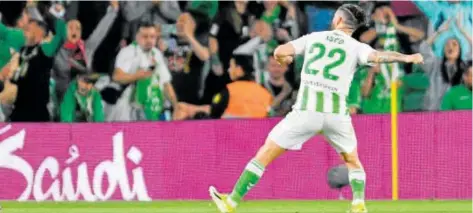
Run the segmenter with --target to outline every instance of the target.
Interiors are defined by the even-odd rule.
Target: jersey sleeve
[[[118,68],[122,70],[123,72],[127,73],[131,73],[131,68],[133,60],[132,59],[134,55],[134,53],[132,49],[128,47],[124,47],[126,48],[121,49],[119,53],[116,58],[115,65],[116,70]]]
[[[358,53],[358,64],[361,65],[370,65],[370,63],[368,61],[368,59],[369,55],[375,51],[373,48],[366,44],[362,43],[361,42],[358,48],[357,47]]]
[[[55,23],[55,27],[56,33],[50,42],[44,43],[41,46],[43,51],[46,56],[50,57],[54,57],[57,52],[62,45],[65,41],[67,34],[67,30],[65,21],[61,19],[57,19]]]
[[[306,35],[305,35],[299,38],[289,42],[294,48],[295,50],[295,54],[299,55],[304,53],[306,44],[309,39],[310,34]]]

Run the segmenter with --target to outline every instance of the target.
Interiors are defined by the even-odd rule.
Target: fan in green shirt
[[[65,94],[62,102],[60,108],[60,112],[61,122],[104,122],[104,112],[102,102],[102,98],[99,92],[94,88],[94,84],[100,76],[97,74],[86,74],[78,77],[76,81],[71,82],[69,87]]]
[[[391,108],[391,90],[389,84],[380,72],[379,67],[363,67],[358,70],[361,80],[360,88],[363,99],[361,102],[361,109],[363,113],[368,114],[389,113]],[[402,111],[401,110],[401,101],[400,97],[402,97],[402,91],[400,88],[398,91],[398,112]]]
[[[0,23],[0,72],[3,67],[10,61],[13,52],[19,52],[22,47],[26,45],[26,40],[24,30],[32,19],[27,11],[27,10],[32,9],[32,11],[37,11],[36,7],[29,5],[25,9],[22,13],[19,19],[17,20],[15,28],[5,26],[3,23]],[[54,23],[56,32],[56,36],[50,42],[46,42],[42,44],[42,49],[46,55],[51,57],[56,54],[57,50],[63,43],[63,41],[66,36],[66,24],[64,20],[57,18]],[[44,22],[42,17],[37,17],[36,21]]]
[[[23,29],[29,21],[29,17],[25,10],[21,15],[17,22],[16,28],[12,28],[8,27],[1,23],[0,24],[0,70],[10,61],[13,51],[19,52],[20,48],[24,46],[26,41],[24,34]]]
[[[463,79],[464,83],[450,88],[444,96],[442,100],[440,110],[472,110],[472,62],[470,61],[466,64],[468,64],[468,68],[463,75]]]

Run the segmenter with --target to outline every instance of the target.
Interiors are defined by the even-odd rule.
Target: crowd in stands
[[[354,32],[353,37],[379,50],[391,50],[409,54],[420,52],[426,61],[423,65],[385,64],[357,68],[347,101],[351,114],[390,113],[392,94],[396,94],[398,112],[406,112],[472,109],[472,5],[471,1],[297,1],[208,1],[83,1],[39,1],[29,0],[25,2],[0,2],[0,121],[23,122],[103,122],[126,121],[160,121],[219,118],[259,118],[284,115],[290,111],[298,90],[304,55],[298,55],[290,66],[280,66],[272,56],[272,52],[278,45],[315,31],[329,30],[332,16],[342,3],[355,3],[363,7],[370,22]]]

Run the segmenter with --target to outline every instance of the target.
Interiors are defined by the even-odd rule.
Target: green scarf
[[[86,120],[88,122],[93,122],[94,113],[92,103],[93,105],[93,93],[91,92],[86,96],[84,96],[78,93],[77,89],[74,94],[76,101],[77,104],[81,113],[85,114]]]
[[[396,35],[396,30],[395,26],[391,23],[387,24],[389,25],[385,25],[385,32],[378,36],[384,41],[384,45],[383,46],[385,51],[394,51],[399,52],[400,50],[400,45]],[[398,79],[403,75],[403,71],[402,68],[399,63],[383,63],[385,64],[381,64],[381,72],[383,76],[388,83],[387,87],[389,90],[390,86],[390,83]]]
[[[355,101],[361,104],[360,107],[363,113],[367,114],[388,113],[390,112],[391,106],[390,82],[386,81],[386,79],[381,73],[374,75],[374,85],[372,88],[369,96],[362,99],[360,96],[361,102],[354,97],[350,97],[355,99],[350,100],[353,102],[350,104],[354,104],[353,101]],[[361,89],[370,71],[368,67],[364,66],[357,69],[357,74],[360,77],[354,77],[354,79],[360,79],[358,85],[352,83],[352,87],[357,86]],[[398,100],[397,104],[398,112],[401,112],[401,98],[404,92],[400,89],[398,92]]]
[[[264,13],[260,20],[262,20],[269,24],[269,25],[273,24],[274,21],[279,18],[279,17],[281,10],[280,6],[278,4],[269,15],[268,15]]]
[[[147,120],[155,121],[160,119],[160,116],[164,108],[164,99],[162,91],[159,84],[160,78],[159,74],[155,72],[158,66],[158,64],[155,65],[155,70],[152,70],[153,74],[151,77],[144,79],[138,80],[135,85],[134,100],[135,103],[142,107],[145,114]],[[136,42],[131,43],[136,47],[134,48],[139,48]],[[153,58],[155,54],[154,51],[150,51]],[[155,62],[158,63],[165,63],[163,62]]]
[[[102,103],[102,99],[100,93],[95,89],[93,89],[85,96],[78,93],[78,86],[75,80],[71,82],[69,87],[65,94],[62,102],[60,108],[61,122],[74,122],[78,120],[77,111],[81,114],[85,115],[85,120],[88,122],[104,122],[104,115]],[[79,107],[79,109],[76,108]]]
[[[159,77],[160,76],[156,75],[151,76],[151,77],[137,81],[135,91],[135,102],[141,106],[142,106],[147,120],[155,121],[160,119],[160,116],[164,108],[164,99],[162,91],[160,87],[159,81]]]

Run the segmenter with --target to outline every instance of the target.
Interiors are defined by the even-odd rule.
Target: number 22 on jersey
[[[327,57],[333,60],[331,61],[333,62],[323,65],[323,77],[328,80],[337,81],[339,78],[339,76],[330,73],[331,70],[339,66],[344,62],[346,57],[346,53],[343,49],[339,48],[334,48],[328,51],[324,44],[320,43],[315,43],[311,45],[308,53],[313,54],[315,50],[319,51],[313,57],[309,58],[305,67],[304,72],[311,75],[317,75],[320,70],[314,69],[309,68],[313,63],[319,60]]]

